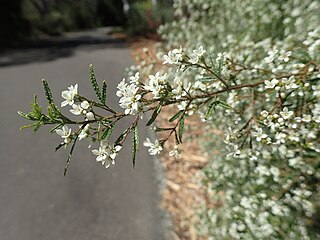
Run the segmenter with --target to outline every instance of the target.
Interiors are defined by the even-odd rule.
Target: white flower
[[[90,105],[88,101],[84,101],[80,104],[83,109],[87,110],[90,106]]]
[[[261,116],[265,118],[269,115],[268,111],[264,110],[260,113],[261,115]]]
[[[169,156],[172,156],[176,158],[177,160],[179,157],[179,153],[180,153],[178,145],[175,145],[173,150],[169,152]]]
[[[120,97],[124,96],[126,92],[126,90],[128,86],[128,85],[125,81],[125,79],[124,79],[118,84],[117,88],[119,89],[116,93],[117,96]]]
[[[155,143],[152,143],[149,138],[146,138],[146,140],[143,144],[145,145],[143,146],[149,147],[148,151],[150,155],[153,155],[160,154],[160,153],[163,149],[161,145],[159,144],[158,140],[155,140]]]
[[[164,60],[163,64],[178,64],[182,59],[182,48],[178,49],[175,49],[171,51],[168,52],[168,55],[165,55],[163,56]]]
[[[87,124],[81,131],[79,135],[78,136],[79,140],[81,140],[88,137],[89,129],[89,124]]]
[[[286,134],[281,132],[277,132],[275,137],[277,141],[277,144],[284,143],[285,143]]]
[[[61,96],[66,100],[61,103],[61,107],[63,107],[69,104],[71,106],[72,106],[74,102],[74,98],[78,93],[78,84],[75,84],[75,86],[72,86],[72,84],[69,88],[68,86],[68,90],[63,91],[61,95]]]
[[[80,115],[81,114],[83,110],[80,105],[74,104],[72,106],[73,109],[69,109],[71,110],[69,111],[75,115]]]
[[[312,116],[311,115],[303,114],[302,122],[303,121],[305,122],[308,123],[312,120]]]
[[[265,80],[265,88],[268,89],[268,88],[272,89],[280,82],[275,78],[270,81],[268,80]]]
[[[203,46],[201,46],[197,49],[192,51],[194,52],[193,53],[199,57],[200,57],[207,51],[205,50],[204,50]]]
[[[149,82],[144,87],[146,90],[151,91],[154,96],[154,98],[158,98],[160,95],[160,93],[163,88],[163,84],[165,83],[166,79],[166,74],[165,74],[161,76],[159,72],[158,72],[154,75],[149,75]]]
[[[110,149],[110,153],[109,157],[114,160],[116,157],[118,153],[122,148],[122,146],[120,145],[116,145],[118,146],[112,147]]]
[[[261,128],[258,128],[256,133],[255,131],[253,134],[253,136],[255,136],[257,141],[259,142],[263,139],[267,138],[268,136],[267,134],[263,133]]]
[[[135,72],[137,73],[135,75],[130,77],[130,83],[139,84],[139,72]]]
[[[141,99],[141,95],[139,94],[137,94],[138,89],[135,84],[131,84],[127,89],[124,95],[120,100],[119,103],[120,103],[120,107],[125,108],[125,114],[129,114],[134,115],[138,113],[140,109],[141,103],[138,101]]]
[[[97,161],[105,161],[109,155],[109,153],[106,147],[105,146],[101,146],[101,144],[98,150],[96,149],[92,150],[92,153],[95,155],[97,155],[96,160]]]
[[[199,56],[193,53],[192,55],[191,53],[191,56],[189,60],[190,63],[193,64],[197,64],[199,60]]]
[[[91,112],[87,112],[86,115],[87,120],[91,121],[94,120],[95,120],[94,114]]]
[[[293,111],[288,111],[288,109],[286,106],[283,110],[283,111],[280,112],[280,114],[283,118],[284,119],[288,119],[292,117],[294,113]]]
[[[71,127],[69,130],[68,126],[65,125],[61,128],[63,129],[58,129],[57,128],[56,133],[59,135],[63,138],[65,143],[69,143],[71,139],[70,140],[71,130],[72,132]]]

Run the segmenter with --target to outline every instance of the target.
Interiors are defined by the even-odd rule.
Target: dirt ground
[[[184,143],[179,146],[180,154],[179,159],[169,156],[169,153],[173,148],[175,144],[173,138],[166,142],[164,150],[160,156],[163,167],[166,185],[163,191],[163,196],[162,207],[170,214],[173,225],[172,234],[172,239],[177,240],[195,240],[200,238],[196,236],[196,226],[198,222],[198,218],[196,212],[197,207],[205,201],[205,191],[198,184],[201,180],[203,175],[202,170],[206,164],[207,160],[201,150],[199,144],[197,136],[203,134],[200,120],[196,117],[186,118],[184,137]],[[129,42],[132,50],[132,55],[137,62],[145,61],[147,63],[151,61],[157,62],[155,52],[155,43],[153,40],[141,39],[137,39]],[[157,125],[162,126],[167,126],[168,120],[175,112],[171,107],[165,107],[161,112],[157,119]],[[146,49],[148,49],[147,53],[146,55]]]

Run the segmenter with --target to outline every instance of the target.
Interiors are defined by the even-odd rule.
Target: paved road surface
[[[124,68],[132,63],[129,51],[125,45],[105,36],[104,32],[99,30],[95,32],[70,34],[64,40],[58,39],[45,43],[38,49],[24,49],[0,55],[0,176],[0,240],[148,240],[164,240],[161,229],[161,214],[158,208],[158,193],[153,162],[144,149],[139,152],[136,169],[132,169],[130,157],[131,153],[129,143],[119,156],[115,167],[106,170],[96,162],[86,143],[81,143],[76,150],[67,175],[63,177],[63,170],[67,153],[64,149],[54,154],[54,148],[61,140],[57,134],[50,135],[47,129],[41,129],[36,135],[30,130],[19,131],[19,127],[28,122],[18,116],[17,111],[21,110],[27,112],[34,93],[38,94],[41,104],[46,104],[40,80],[44,77],[49,81],[56,99],[61,101],[60,92],[72,84],[79,83],[79,92],[93,96],[88,77],[88,64],[93,63],[99,80],[107,79],[109,84],[109,101],[116,105],[118,100],[113,89],[122,78]],[[128,122],[124,122],[120,128],[124,128]]]

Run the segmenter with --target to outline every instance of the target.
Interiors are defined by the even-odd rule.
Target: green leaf
[[[66,145],[66,143],[64,142],[60,143],[55,149],[55,151],[57,151],[62,147]]]
[[[119,144],[124,138],[128,133],[129,129],[126,129],[117,139],[114,144],[115,146],[118,145],[119,145]]]
[[[179,138],[179,142],[182,143],[182,137],[184,129],[185,117],[185,115],[183,115],[179,122],[179,133],[178,131]]]
[[[20,111],[18,111],[18,114],[22,117],[26,119],[31,120],[29,116],[27,116],[29,115]]]
[[[226,109],[233,109],[230,105],[223,101],[219,100],[217,102],[218,105]]]
[[[181,110],[180,111],[173,115],[169,120],[169,122],[172,122],[176,120],[176,119],[185,111]]]
[[[105,105],[106,103],[106,98],[107,84],[106,80],[103,80],[102,87],[101,102],[101,103]]]
[[[73,152],[78,138],[78,135],[77,135],[74,140],[70,151],[68,156],[64,170],[64,177],[66,174],[71,161]]]
[[[93,66],[91,63],[89,66],[89,72],[91,83],[96,94],[99,100],[102,101],[100,90],[95,76]]]
[[[154,111],[151,117],[147,123],[146,125],[149,126],[154,122],[158,115],[161,111],[162,107],[161,105],[158,105]]]
[[[210,103],[208,107],[208,109],[206,113],[204,119],[205,117],[205,121],[206,120],[209,118],[217,104],[217,101],[214,101]]]
[[[132,154],[133,164],[133,168],[135,168],[136,154],[139,149],[139,140],[138,129],[137,125],[135,126],[134,126],[132,134]]]
[[[38,124],[36,123],[32,123],[34,124],[27,125],[20,127],[20,131],[21,130],[28,128],[34,127]]]
[[[50,130],[51,133],[55,132],[56,130],[61,128],[63,125],[64,124],[59,124],[57,125]]]
[[[42,82],[44,89],[46,97],[49,103],[50,104],[54,104],[54,103],[51,91],[47,81],[44,79],[43,78]]]
[[[105,139],[109,139],[110,136],[112,132],[115,125],[113,124],[109,124],[111,125],[108,125],[101,135],[100,137],[100,141]]]

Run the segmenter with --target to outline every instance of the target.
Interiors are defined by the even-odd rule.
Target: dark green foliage
[[[42,81],[46,97],[49,103],[50,104],[54,104],[52,94],[47,81],[43,79]]]
[[[102,100],[102,98],[98,84],[94,73],[93,65],[91,63],[89,66],[89,72],[91,83],[96,95],[101,102]]]
[[[110,136],[112,132],[115,125],[113,123],[109,125],[108,125],[101,135],[100,138],[100,142],[101,140],[105,140],[109,139]]]
[[[133,128],[132,133],[132,156],[133,164],[133,168],[135,167],[136,155],[136,154],[139,149],[139,138],[138,127],[136,124]]]
[[[169,122],[173,122],[174,121],[178,118],[179,118],[179,116],[185,111],[181,110],[180,111],[173,115],[169,120]]]
[[[78,138],[78,134],[74,139],[73,143],[71,147],[71,149],[68,156],[64,170],[64,177],[66,174],[71,161],[73,152]]]
[[[217,101],[214,101],[210,103],[208,107],[208,109],[205,115],[205,120],[207,120],[210,116],[215,108],[217,104]]]
[[[115,146],[120,144],[121,142],[126,136],[129,132],[128,133],[129,129],[126,129],[117,139],[115,142],[114,146],[115,144]]]
[[[156,31],[159,25],[163,24],[172,20],[173,18],[173,9],[171,5],[159,2],[155,8],[150,1],[137,1],[133,3],[132,2],[130,10],[128,14],[128,18],[126,28],[126,32],[130,35],[140,35],[148,37],[151,37],[156,34]]]
[[[103,80],[102,87],[101,99],[101,103],[105,105],[106,103],[106,98],[107,84],[106,80]]]
[[[180,120],[179,122],[178,137],[179,143],[182,143],[182,139],[184,128],[185,119],[185,115],[183,115]]]
[[[154,122],[158,115],[161,111],[162,107],[162,105],[158,105],[154,111],[151,117],[147,123],[146,125],[149,126]]]

